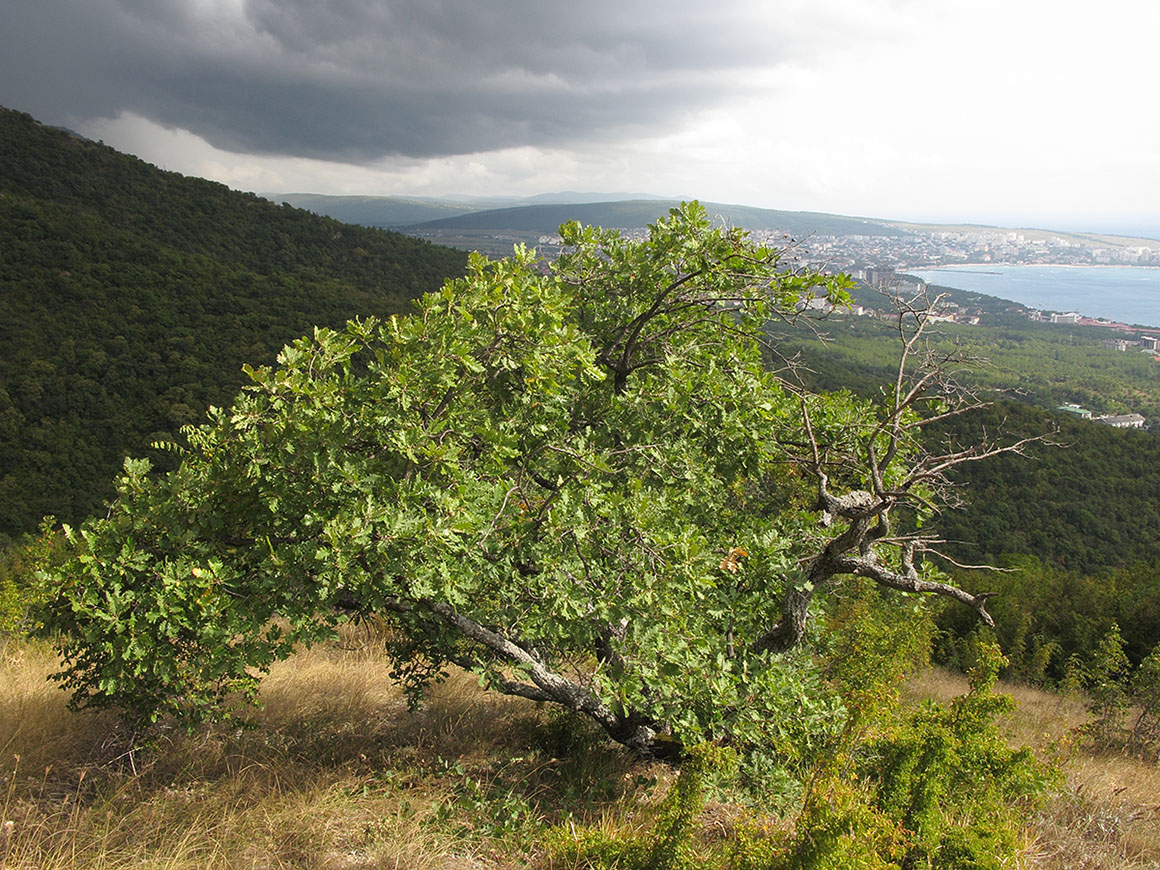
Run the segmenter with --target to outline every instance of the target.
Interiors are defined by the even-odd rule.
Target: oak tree
[[[491,689],[585,714],[621,744],[648,755],[665,735],[686,744],[706,739],[770,742],[792,750],[842,715],[810,664],[811,612],[852,575],[902,593],[926,593],[957,600],[989,622],[985,595],[967,593],[924,563],[922,523],[936,508],[947,469],[1004,447],[983,443],[931,453],[919,437],[926,422],[959,411],[940,373],[920,359],[923,312],[903,311],[903,364],[878,403],[803,391],[767,351],[764,328],[772,318],[794,319],[813,298],[841,305],[848,280],[803,269],[738,229],[712,225],[701,206],[689,203],[653,225],[644,239],[571,223],[560,229],[567,251],[549,266],[522,248],[498,263],[474,256],[467,275],[424,297],[413,315],[350,322],[344,331],[321,329],[285,348],[276,366],[249,370],[250,382],[229,409],[212,409],[207,423],[185,429],[178,469],[159,477],[142,461],[129,461],[108,514],[69,531],[73,555],[52,578],[55,593],[44,619],[61,633],[62,679],[78,706],[117,706],[144,722],[175,714],[196,719],[253,694],[268,667],[300,645],[329,638],[341,621],[372,615],[384,621],[396,676],[414,699],[452,664],[472,671]]]

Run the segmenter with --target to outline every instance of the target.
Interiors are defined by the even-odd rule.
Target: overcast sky
[[[96,138],[159,165],[254,191],[392,195],[519,195],[566,190],[650,193],[760,206],[918,220],[969,221],[1090,229],[1160,228],[1160,5],[1151,0],[680,0],[107,0],[0,0],[0,103]]]

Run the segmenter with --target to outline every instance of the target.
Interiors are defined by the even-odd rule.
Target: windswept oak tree
[[[580,712],[637,753],[650,754],[663,734],[686,744],[703,739],[785,740],[842,716],[806,662],[815,603],[853,574],[903,593],[928,593],[958,600],[989,622],[985,595],[970,595],[921,565],[925,539],[911,531],[937,508],[943,474],[950,466],[1005,448],[984,443],[934,456],[919,441],[923,421],[958,411],[937,366],[921,365],[922,310],[903,312],[904,363],[879,404],[804,392],[763,361],[763,327],[772,318],[793,318],[804,300],[821,294],[841,304],[846,280],[789,268],[779,251],[755,245],[742,230],[715,227],[693,203],[657,223],[643,242],[573,223],[561,228],[568,252],[547,270],[525,249],[498,263],[473,258],[468,275],[423,298],[415,315],[350,323],[344,333],[321,329],[283,350],[276,367],[257,369],[230,410],[213,409],[206,424],[186,430],[179,469],[156,477],[143,461],[129,461],[109,513],[69,533],[73,554],[57,575],[46,622],[62,632],[63,680],[78,706],[117,706],[145,723],[170,714],[198,718],[254,693],[264,671],[299,645],[329,637],[340,621],[372,614],[384,620],[398,678],[414,698],[451,663],[475,672],[493,690]]]

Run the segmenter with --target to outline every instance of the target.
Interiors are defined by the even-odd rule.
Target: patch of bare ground
[[[1065,787],[1038,815],[1030,832],[1024,866],[1049,870],[1137,870],[1160,867],[1160,766],[1122,754],[1092,754],[1082,747],[1075,731],[1089,719],[1082,699],[1065,697],[1028,686],[1005,684],[999,690],[1015,697],[1019,707],[1005,719],[1004,728],[1013,744],[1030,747],[1042,755],[1059,761],[1066,775]],[[967,690],[966,678],[932,668],[912,680],[907,688],[911,698],[930,697],[945,701]]]

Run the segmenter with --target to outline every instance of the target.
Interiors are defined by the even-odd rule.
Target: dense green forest
[[[353,316],[402,312],[414,297],[463,272],[465,254],[393,233],[349,226],[203,180],[168,172],[68,132],[39,124],[26,114],[0,109],[0,534],[12,536],[33,530],[44,514],[73,522],[96,511],[113,491],[111,482],[125,455],[146,455],[150,443],[201,417],[209,404],[227,404],[244,380],[242,365],[268,362],[285,343],[320,325],[338,326]]]

